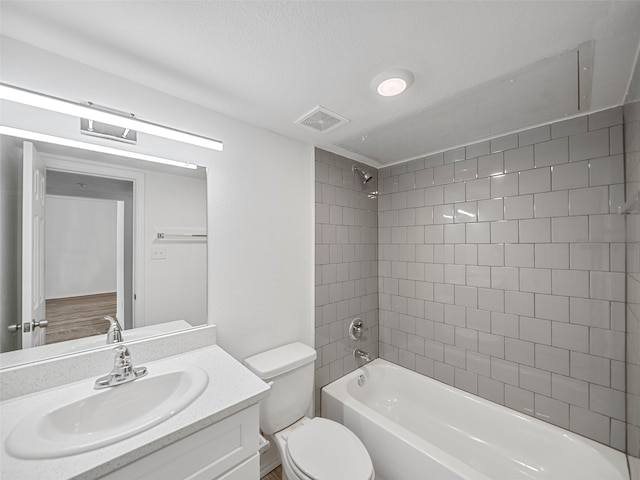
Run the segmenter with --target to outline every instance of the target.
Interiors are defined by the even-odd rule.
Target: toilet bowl
[[[375,479],[373,466],[367,451],[357,436],[344,426],[334,421],[318,417],[311,419],[305,417],[291,426],[273,435],[274,440],[281,456],[283,468],[288,480],[371,480]]]
[[[260,402],[260,424],[262,432],[272,437],[280,455],[283,471],[283,480],[374,480],[375,476],[372,461],[366,449],[358,437],[344,426],[332,420],[321,418],[310,418],[306,415],[311,405],[313,391],[315,350],[301,343],[293,343],[247,358],[244,363],[254,373],[271,386],[270,395]]]

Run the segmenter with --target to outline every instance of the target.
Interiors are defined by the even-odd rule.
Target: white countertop
[[[94,379],[109,372],[97,372],[94,378],[16,398],[0,403],[1,436],[3,445],[0,472],[0,478],[9,480],[32,479],[96,479],[221,420],[257,402],[268,394],[269,387],[218,346],[214,345],[142,365],[136,365],[134,356],[134,366],[147,366],[151,376],[155,367],[162,368],[167,366],[196,365],[208,374],[209,382],[205,390],[194,402],[169,419],[143,432],[113,444],[91,451],[61,458],[29,460],[15,458],[8,454],[4,447],[7,437],[24,416],[44,405],[60,399],[60,395],[70,395],[69,401],[94,393],[93,387]]]

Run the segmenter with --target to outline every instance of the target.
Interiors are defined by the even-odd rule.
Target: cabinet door
[[[103,480],[121,480],[134,478],[138,480],[212,480],[226,474],[254,456],[258,452],[259,434],[258,404],[256,404],[161,449],[126,466],[104,477]],[[259,479],[259,468],[256,477],[246,477],[242,480]]]
[[[215,480],[259,480],[260,470],[260,455],[256,453],[253,457],[243,463]]]

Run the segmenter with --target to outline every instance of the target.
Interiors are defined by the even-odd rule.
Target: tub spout
[[[356,348],[353,353],[355,360],[356,358],[356,363],[362,362],[367,363],[371,362],[372,360],[371,355],[367,352],[364,351],[357,348]]]

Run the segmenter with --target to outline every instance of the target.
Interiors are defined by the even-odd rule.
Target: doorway
[[[133,182],[51,169],[47,173],[46,216],[46,265],[45,288],[47,317],[49,324],[45,343],[53,343],[106,333],[110,324],[103,320],[104,316],[116,316],[124,329],[133,328]]]

